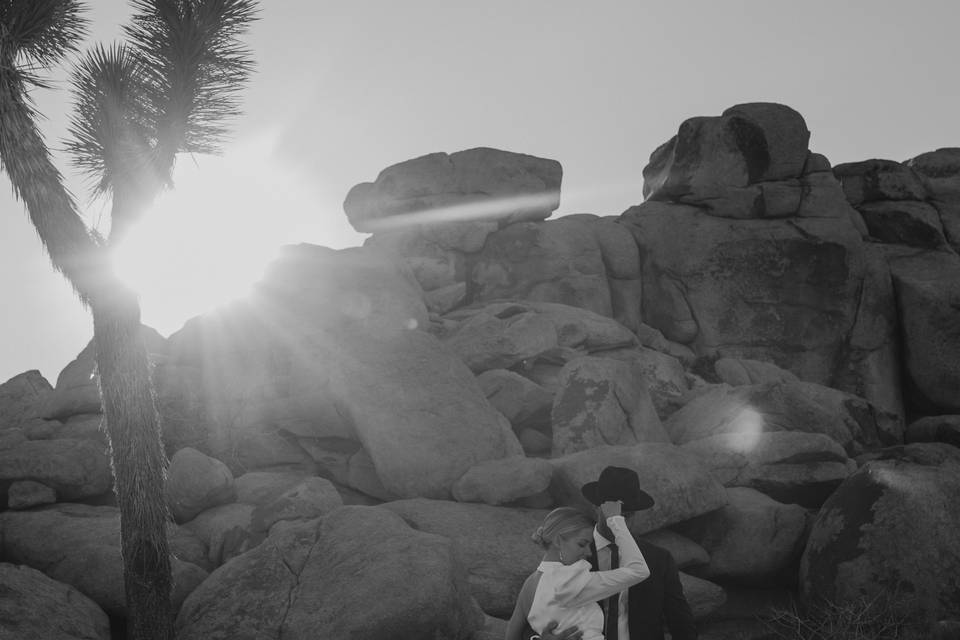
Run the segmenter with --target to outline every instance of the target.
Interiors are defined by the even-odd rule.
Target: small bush
[[[899,612],[904,609],[893,606],[890,597],[877,596],[871,599],[853,603],[840,604],[823,601],[802,606],[794,605],[788,608],[776,609],[770,614],[762,618],[775,637],[791,640],[924,640],[929,638],[926,625]]]

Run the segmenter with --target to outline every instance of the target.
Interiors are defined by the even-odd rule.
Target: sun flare
[[[174,187],[160,196],[152,208],[114,251],[114,265],[120,277],[140,295],[143,322],[165,334],[175,331],[189,318],[248,294],[281,245],[302,240],[303,214],[314,211],[316,200],[306,182],[276,161],[273,152],[277,135],[264,135],[233,146],[221,157],[180,158],[174,173]]]

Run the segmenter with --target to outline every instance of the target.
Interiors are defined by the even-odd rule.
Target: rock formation
[[[810,133],[801,115],[783,104],[735,105],[718,116],[692,118],[652,154],[642,176],[645,200],[617,216],[575,215],[547,220],[559,204],[562,169],[557,161],[487,148],[429,155],[397,164],[351,190],[343,206],[353,227],[372,234],[362,247],[338,251],[305,244],[285,248],[249,298],[192,320],[167,340],[146,328],[171,464],[167,487],[180,639],[316,633],[326,637],[483,637],[500,634],[521,585],[540,555],[528,536],[550,507],[585,504],[578,488],[609,464],[634,468],[656,506],[631,516],[630,529],[672,552],[698,619],[729,615],[751,588],[775,589],[850,603],[897,584],[914,597],[899,604],[906,615],[958,618],[954,510],[949,504],[960,480],[957,458],[960,390],[960,149],[940,149],[903,162],[875,159],[836,166],[809,148]],[[103,611],[115,620],[124,616],[117,515],[112,500],[89,346],[50,384],[34,371],[0,384],[0,560],[16,589],[42,610],[52,593],[79,593],[69,615],[93,637],[103,636]],[[43,631],[45,623],[25,609],[0,610],[0,632],[10,617]]]

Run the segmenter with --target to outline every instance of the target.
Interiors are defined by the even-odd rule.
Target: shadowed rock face
[[[854,603],[879,596],[890,597],[892,607],[904,614],[927,613],[939,618],[960,616],[960,583],[956,580],[960,567],[960,547],[956,533],[960,520],[960,511],[954,498],[960,490],[960,451],[946,444],[915,444],[889,449],[881,458],[868,462],[842,484],[823,506],[813,526],[801,564],[801,587],[804,594],[812,599],[823,598],[840,603]]]
[[[28,639],[53,638],[60,640],[108,640],[110,636],[110,625],[107,616],[97,604],[69,585],[58,582],[27,566],[0,563],[0,582],[3,592],[3,600],[0,606],[0,637]]]
[[[909,392],[915,404],[927,411],[937,413],[960,413],[960,304],[960,258],[954,253],[940,252],[897,258],[891,262],[894,288],[904,339],[904,359]]]
[[[0,556],[11,562],[36,568],[56,580],[70,585],[98,604],[108,614],[123,617],[127,615],[121,551],[119,510],[105,506],[98,507],[81,504],[62,503],[28,511],[0,513]],[[171,595],[174,607],[178,607],[185,597],[207,577],[207,572],[191,561],[203,562],[201,550],[197,559],[196,539],[182,533],[178,526],[168,523],[167,534],[172,554],[173,591]]]
[[[804,508],[796,504],[781,503],[754,489],[738,487],[727,490],[728,503],[719,509],[694,519],[680,526],[680,531],[705,548],[711,559],[707,564],[694,570],[697,575],[730,580],[736,583],[762,585],[777,584],[796,584],[796,561],[802,552],[809,516]]]
[[[479,302],[510,298],[559,303],[586,309],[608,317],[612,315],[611,297],[601,246],[594,234],[591,223],[562,219],[544,222],[512,224],[490,235],[483,249],[476,257],[469,284],[474,301]]]
[[[739,218],[780,217],[797,214],[802,196],[800,179],[807,161],[809,132],[801,115],[791,108],[773,103],[751,103],[732,107],[718,117],[695,117],[682,122],[676,136],[654,151],[644,172],[644,197],[651,200],[671,201],[702,206],[714,215]]]
[[[691,206],[650,202],[626,210],[621,219],[637,240],[643,260],[642,268],[644,320],[671,340],[690,345],[697,354],[772,360],[805,379],[829,385],[838,356],[858,313],[857,300],[865,270],[862,240],[846,218],[802,219],[758,221],[718,218]]]
[[[905,396],[909,409],[924,413],[946,413],[960,411],[960,400],[956,391],[960,378],[957,366],[960,292],[957,287],[960,268],[960,148],[946,148],[923,154],[903,163],[876,159],[836,166],[833,172],[842,183],[845,196],[856,208],[864,223],[863,234],[870,243],[872,256],[868,261],[872,280],[893,282],[889,293],[884,293],[870,305],[874,317],[891,326],[899,324],[900,350],[874,350],[873,365],[896,358],[903,361]],[[845,383],[848,389],[870,397],[869,386],[849,378]],[[877,404],[888,410],[896,408],[883,401],[880,393]],[[859,359],[852,349],[850,361]]]

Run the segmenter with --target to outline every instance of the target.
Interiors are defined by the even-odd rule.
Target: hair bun
[[[547,546],[547,544],[543,537],[544,530],[543,526],[539,526],[533,533],[530,538],[536,543],[541,546]]]

